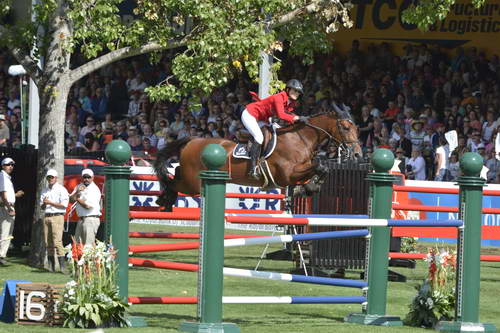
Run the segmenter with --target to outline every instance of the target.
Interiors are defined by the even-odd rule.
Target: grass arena
[[[362,326],[345,322],[344,318],[353,313],[361,313],[361,303],[366,303],[366,298],[358,290],[367,287],[359,278],[360,271],[348,271],[343,284],[337,279],[307,279],[288,274],[294,263],[283,261],[264,260],[260,263],[259,274],[252,273],[267,241],[258,237],[263,236],[274,240],[269,246],[269,251],[282,249],[282,241],[294,241],[293,236],[274,236],[261,232],[225,232],[224,266],[231,269],[223,277],[225,304],[223,320],[237,324],[242,332],[312,332],[322,328],[329,331],[352,332],[359,329],[368,332],[416,332],[425,330],[411,327],[394,327]],[[131,315],[144,317],[149,325],[140,332],[177,332],[181,321],[196,321],[196,309],[198,278],[198,254],[197,229],[193,227],[176,227],[160,225],[135,224],[130,224],[130,243],[129,252],[134,254],[127,259],[130,264],[128,288],[130,303],[143,303],[131,305]],[[403,318],[408,311],[408,306],[415,295],[414,286],[427,276],[427,268],[425,262],[418,262],[416,269],[393,268],[408,277],[408,283],[388,282],[386,314]],[[498,295],[491,291],[498,290],[500,263],[493,261],[480,262],[480,286],[479,321],[500,325],[500,312],[495,305]],[[38,272],[18,262],[3,280],[23,278],[34,281],[66,281],[64,275]],[[227,222],[254,223],[269,221],[269,216],[251,216],[232,213],[226,217]],[[311,216],[289,216],[282,214],[279,221],[301,224],[325,223],[323,219]],[[0,332],[45,332],[49,329],[45,327],[30,328],[0,323]],[[315,237],[367,237],[366,230],[353,233],[321,235],[302,235],[297,240],[307,241]],[[406,221],[378,220],[372,224],[359,220],[358,226],[370,225],[385,226],[393,224],[400,226]],[[496,248],[481,248],[481,255],[500,255]],[[439,225],[452,228],[462,226],[458,219]],[[149,212],[131,212],[130,218],[145,218]],[[198,215],[185,213],[175,218],[197,219]],[[106,329],[106,332],[136,330],[130,329]],[[426,244],[420,244],[418,248],[425,252]],[[251,297],[268,297],[260,300],[250,300]],[[298,302],[287,298],[293,295]],[[159,297],[173,297],[162,301]],[[425,221],[429,226],[436,221]],[[261,305],[247,303],[267,303]],[[272,271],[274,275],[264,274]],[[303,302],[316,304],[297,304]],[[313,297],[322,297],[313,301]],[[58,331],[63,329],[49,328]],[[415,221],[406,223],[413,225]]]

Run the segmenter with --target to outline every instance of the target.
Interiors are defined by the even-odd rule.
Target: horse
[[[249,166],[249,160],[232,158],[232,152],[236,145],[234,141],[221,138],[202,138],[184,137],[169,144],[158,152],[154,167],[162,188],[162,192],[158,198],[157,203],[167,211],[171,211],[179,192],[192,196],[200,193],[201,182],[198,176],[199,172],[206,169],[200,159],[203,149],[209,144],[219,144],[226,150],[227,154],[226,164],[219,170],[228,171],[232,183],[249,186],[266,187],[283,187],[313,180],[308,186],[309,192],[318,191],[320,180],[329,171],[314,158],[319,148],[327,142],[332,143],[344,151],[343,158],[362,160],[362,151],[359,144],[357,127],[348,112],[323,112],[310,117],[307,123],[295,123],[276,130],[277,140],[274,152],[265,160],[267,166],[261,170],[260,179],[253,179],[248,176]],[[176,155],[180,164],[176,167],[174,178],[168,170],[169,160]]]

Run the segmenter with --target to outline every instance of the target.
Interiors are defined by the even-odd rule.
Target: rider
[[[298,121],[306,123],[308,118],[303,116],[298,116],[293,113],[297,100],[303,92],[303,87],[300,81],[296,79],[292,79],[287,82],[285,91],[276,94],[255,102],[248,104],[242,113],[241,118],[243,124],[248,131],[252,136],[254,140],[250,151],[251,163],[251,167],[248,175],[253,178],[258,179],[258,175],[256,165],[261,153],[262,145],[264,139],[263,134],[259,126],[258,121],[268,121],[269,117],[276,116],[290,123]]]

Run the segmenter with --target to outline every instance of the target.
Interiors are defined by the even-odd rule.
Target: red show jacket
[[[290,123],[294,123],[294,117],[297,116],[293,113],[295,106],[294,102],[289,103],[287,94],[284,90],[283,92],[273,95],[259,101],[248,104],[246,108],[251,115],[255,117],[259,121],[267,121],[269,117],[276,116]]]

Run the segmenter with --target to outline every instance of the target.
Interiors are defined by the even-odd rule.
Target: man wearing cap
[[[21,197],[25,193],[22,191],[15,192],[14,189],[10,174],[12,173],[15,163],[12,158],[7,157],[3,159],[1,163],[2,167],[2,171],[0,173],[0,266],[7,266],[6,255],[9,248],[14,226],[15,214],[15,210],[14,206],[16,197]]]
[[[5,119],[6,121],[5,115],[1,114],[0,115],[0,146],[5,147],[7,147],[8,142],[10,138],[10,132],[9,128],[5,123]]]
[[[69,194],[65,187],[58,183],[57,180],[58,175],[56,170],[52,169],[48,169],[46,176],[48,186],[41,191],[40,202],[41,207],[44,212],[43,227],[45,244],[47,249],[49,266],[49,270],[55,271],[55,259],[54,254],[57,254],[60,270],[64,272],[65,264],[65,255],[62,241],[64,225],[64,217],[69,200]]]
[[[93,182],[94,174],[91,169],[84,169],[81,174],[82,176],[82,183],[78,184],[70,195],[70,202],[72,203],[76,202],[76,210],[79,217],[75,233],[75,237],[76,241],[85,244],[94,244],[96,235],[100,224],[100,220],[99,218],[101,214],[100,210],[101,193],[97,185]]]

